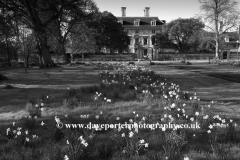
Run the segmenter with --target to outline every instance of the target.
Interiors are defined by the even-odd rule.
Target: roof
[[[163,28],[161,26],[167,22],[164,20],[159,20],[159,18],[157,17],[118,17],[116,18],[120,21],[121,19],[123,22],[123,27],[126,29],[132,29],[136,30],[143,29],[150,29],[155,30]],[[136,20],[140,20],[140,22],[139,26],[134,26],[134,21],[138,21]],[[156,21],[156,26],[152,26],[151,24],[151,21]]]

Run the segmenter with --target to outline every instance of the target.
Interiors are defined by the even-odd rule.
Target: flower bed
[[[165,78],[144,67],[120,63],[118,64],[97,64],[97,66],[103,66],[104,70],[99,75],[102,81],[98,86],[86,87],[79,89],[68,89],[64,100],[67,107],[74,105],[79,106],[78,101],[84,95],[91,97],[92,104],[90,109],[86,113],[76,114],[57,115],[48,119],[41,119],[41,115],[47,105],[55,101],[55,97],[48,96],[35,101],[31,100],[27,105],[29,116],[22,119],[17,123],[1,126],[0,147],[0,156],[6,159],[44,159],[59,160],[63,159],[67,160],[90,159],[119,159],[123,160],[127,159],[160,160],[172,160],[203,159],[208,160],[231,159],[239,160],[239,139],[239,129],[234,119],[228,119],[214,114],[212,108],[215,104],[213,101],[206,105],[202,105],[200,99],[197,94],[191,95],[187,92],[182,92],[179,86],[172,83],[168,83]],[[129,101],[130,105],[133,101],[142,106],[142,110],[135,110],[128,115],[109,114],[110,110],[119,109],[123,110],[131,106],[124,106],[117,108],[113,105],[121,101]],[[124,124],[127,123],[131,125],[122,128],[118,127],[115,128],[110,126],[101,128],[101,124]],[[95,125],[86,128],[76,125],[81,124],[89,125],[90,123]],[[169,128],[164,125],[175,124],[175,127]],[[140,128],[145,125],[149,126],[146,129]],[[182,123],[188,128],[183,128]],[[77,124],[71,125],[65,126],[68,124]]]

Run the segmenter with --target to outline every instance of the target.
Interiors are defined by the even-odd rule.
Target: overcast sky
[[[150,7],[150,16],[154,17],[155,16],[162,20],[167,20],[165,21],[169,22],[180,17],[183,18],[188,18],[193,17],[197,14],[200,14],[200,3],[196,0],[94,0],[96,3],[101,12],[104,11],[108,11],[115,15],[116,17],[120,17],[122,15],[121,12],[121,7],[126,7],[126,16],[132,17],[137,16],[142,17],[140,16],[144,16],[144,11],[145,7]],[[240,9],[240,4],[239,2],[238,8]]]

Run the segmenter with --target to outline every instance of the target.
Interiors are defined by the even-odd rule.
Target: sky
[[[201,13],[200,8],[200,3],[196,0],[94,0],[96,3],[100,11],[106,11],[110,12],[117,17],[121,17],[122,16],[121,11],[121,7],[126,7],[126,16],[133,17],[139,17],[144,16],[144,11],[145,7],[150,7],[150,16],[153,17],[157,17],[161,20],[166,20],[167,23],[178,18],[190,18],[195,16],[196,15]],[[240,4],[239,2],[238,7],[240,10]]]

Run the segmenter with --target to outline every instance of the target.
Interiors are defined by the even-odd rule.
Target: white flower
[[[198,116],[199,114],[199,112],[196,112],[195,115]]]
[[[29,138],[26,138],[27,143],[29,140]]]
[[[143,140],[140,140],[141,145],[142,144],[146,142],[142,139]]]
[[[124,134],[123,132],[122,137],[125,137],[125,133]]]
[[[100,114],[102,114],[102,111],[100,111]]]
[[[209,128],[212,129],[213,127],[213,125],[209,125]]]
[[[210,117],[207,115],[202,117],[204,118],[202,119],[208,119]]]
[[[224,119],[223,118],[222,123],[225,123],[227,121]]]
[[[66,143],[69,144],[69,143],[68,139]]]
[[[55,118],[56,123],[60,123],[60,120],[56,115]]]
[[[182,109],[182,113],[185,113],[185,111],[186,110]]]
[[[149,145],[149,143],[145,143],[145,144],[146,149]]]
[[[171,106],[171,108],[175,108],[176,104],[174,102]]]
[[[164,114],[164,118],[167,118],[167,114]]]
[[[128,121],[131,123],[133,123],[133,120],[131,119]]]
[[[44,108],[39,109],[43,112],[44,110]]]
[[[26,136],[28,134],[28,130],[26,130],[25,132]]]
[[[171,119],[172,117],[172,115],[167,116]]]
[[[184,157],[184,160],[189,160],[189,158],[188,157]]]
[[[35,107],[39,107],[37,103],[35,106]]]
[[[13,122],[13,126],[15,126],[15,122]]]
[[[210,106],[212,105],[208,105],[208,108],[212,107]]]
[[[178,108],[177,111],[180,111],[182,109]]]
[[[162,131],[166,131],[166,128],[164,127],[163,126]]]
[[[19,131],[18,130],[17,135],[21,135],[21,131]]]
[[[138,117],[138,114],[136,114],[136,117]]]
[[[232,121],[234,120],[230,119],[230,123],[234,122]]]
[[[184,103],[183,106],[184,107],[187,105]]]
[[[69,160],[69,158],[66,154],[64,157],[64,160]]]
[[[111,100],[112,99],[107,99],[107,103],[108,101],[110,104]]]
[[[137,112],[133,111],[133,115],[134,114]]]
[[[132,131],[129,133],[129,137],[132,138],[134,134]]]
[[[142,120],[145,121],[146,119],[146,117],[142,117]]]
[[[194,118],[192,117],[189,119],[192,121],[194,121]]]
[[[95,115],[97,116],[94,118],[99,119],[99,115]]]
[[[39,104],[43,107],[44,105],[44,103]]]
[[[210,134],[211,132],[211,130],[209,130],[206,132]]]
[[[44,124],[43,120],[41,123],[42,127]]]
[[[118,118],[117,116],[116,120],[120,120],[119,116]]]

